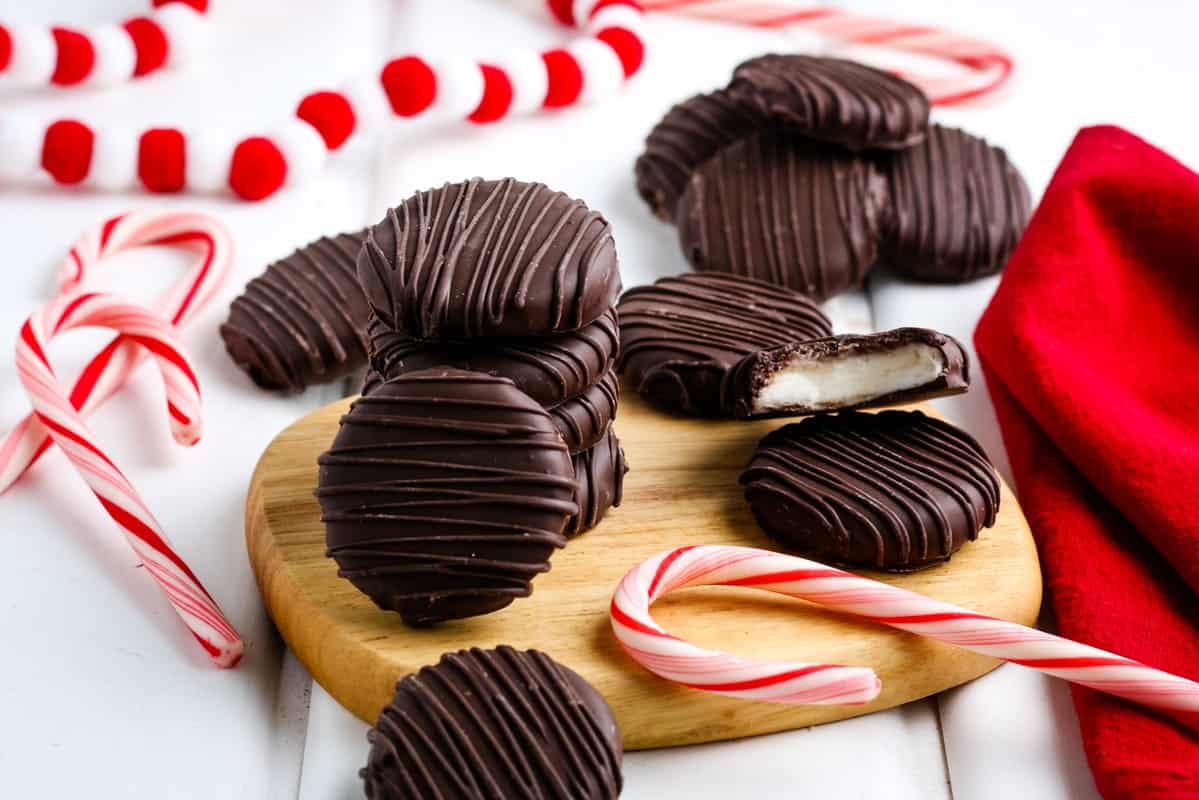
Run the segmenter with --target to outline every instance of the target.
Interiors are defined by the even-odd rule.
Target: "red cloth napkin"
[[[1116,127],[1081,130],[1062,162],[976,331],[975,341],[1001,425],[1019,495],[1039,546],[1049,601],[1063,635],[1193,679],[1199,679],[1199,176],[1138,138]],[[1087,757],[1104,798],[1199,798],[1199,736],[1161,715],[1086,689],[1073,689]]]

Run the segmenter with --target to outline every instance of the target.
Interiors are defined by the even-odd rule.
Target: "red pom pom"
[[[547,70],[548,86],[544,107],[555,108],[569,105],[578,99],[583,87],[583,76],[581,68],[575,58],[565,50],[557,49],[543,53],[542,58]]]
[[[241,141],[234,150],[229,176],[229,185],[236,194],[243,199],[255,201],[263,199],[271,195],[283,185],[287,174],[287,164],[284,156],[278,147],[269,139],[262,137],[251,137]]]
[[[0,26],[0,71],[6,69],[10,62],[12,51],[12,43],[11,36],[7,30],[2,26]]]
[[[568,25],[574,25],[573,0],[548,0],[548,5],[551,12],[561,23]]]
[[[621,62],[626,78],[632,76],[642,65],[644,58],[644,44],[637,35],[625,28],[617,27],[610,27],[604,29],[596,34],[596,38],[608,45],[614,50]]]
[[[45,134],[41,159],[42,167],[58,182],[64,184],[74,184],[83,180],[89,171],[94,142],[94,133],[85,125],[75,120],[59,120],[49,126]]]
[[[139,139],[138,164],[138,175],[145,188],[152,192],[178,192],[184,187],[186,155],[185,137],[179,130],[171,128],[148,129]]]
[[[414,116],[426,110],[434,101],[436,94],[436,77],[430,66],[420,58],[413,56],[406,56],[389,62],[384,68],[381,74],[381,81],[394,111],[397,115],[404,117]]]
[[[178,2],[190,6],[200,13],[205,13],[208,9],[208,0],[152,0],[152,3],[155,8],[159,8],[169,4]]]
[[[310,125],[320,134],[325,142],[327,149],[334,150],[341,146],[355,130],[356,119],[352,106],[344,96],[336,92],[322,91],[310,94],[302,100],[297,109],[296,116]]]
[[[503,117],[509,109],[513,98],[513,89],[510,80],[504,71],[494,66],[481,64],[480,68],[484,79],[484,90],[483,97],[478,106],[468,118],[471,122],[480,123],[486,123],[495,121]]]
[[[56,65],[52,78],[52,82],[59,85],[74,85],[84,80],[90,73],[94,65],[95,55],[94,49],[90,41],[84,34],[64,28],[54,27],[52,32],[57,48],[57,58]]]
[[[134,76],[142,76],[162,67],[166,60],[169,48],[167,37],[158,23],[148,17],[137,17],[126,21],[123,26],[133,42],[136,55]]]

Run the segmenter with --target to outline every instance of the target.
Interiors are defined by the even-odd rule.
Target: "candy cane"
[[[132,17],[120,23],[80,29],[58,26],[0,25],[0,83],[9,86],[108,86],[148,75],[167,65],[185,62],[196,53],[198,40],[203,36],[208,0],[151,0],[151,14]]]
[[[728,546],[692,546],[663,553],[633,568],[621,581],[611,603],[612,627],[617,638],[632,658],[659,676],[695,688],[741,698],[783,703],[866,703],[876,696],[882,685],[869,668],[755,660],[701,649],[664,631],[648,613],[653,602],[677,588],[714,585],[749,587],[794,597],[1016,664],[1177,715],[1184,722],[1199,730],[1199,684],[1108,652],[1018,624],[997,619],[805,559],[751,548]]]
[[[798,26],[842,43],[886,47],[938,58],[958,65],[967,71],[962,75],[951,78],[896,71],[926,90],[935,105],[957,104],[994,92],[1008,80],[1014,68],[1014,61],[1005,51],[983,40],[930,27],[862,16],[834,7],[781,0],[758,2],[742,0],[644,0],[644,7],[649,11],[671,11],[695,17],[768,28]]]
[[[569,5],[561,0],[547,0],[554,15],[578,29],[582,35],[564,47],[541,52],[520,50],[492,63],[479,63],[456,54],[406,55],[389,61],[372,77],[340,91],[316,91],[302,98],[292,118],[263,136],[186,135],[181,129],[168,127],[134,131],[98,127],[77,119],[63,118],[44,126],[16,115],[0,116],[0,179],[26,177],[41,169],[60,184],[86,184],[96,189],[119,190],[140,187],[152,192],[219,191],[227,188],[246,200],[262,200],[289,182],[302,182],[321,172],[329,152],[339,150],[353,134],[388,116],[437,118],[485,124],[542,108],[552,109],[593,102],[613,94],[640,68],[644,55],[641,6],[636,0],[577,0]]]
[[[29,396],[36,416],[76,468],[110,516],[120,526],[150,575],[157,581],[178,614],[213,661],[221,667],[234,667],[243,653],[243,643],[208,592],[168,542],[162,528],[127,478],[97,444],[90,430],[59,385],[45,353],[47,343],[56,335],[81,327],[105,327],[119,332],[151,353],[163,380],[172,434],[176,441],[189,447],[198,441],[201,431],[199,387],[192,367],[179,348],[170,325],[152,311],[109,295],[88,293],[58,298],[35,312],[22,327],[16,350],[18,375]]]
[[[232,263],[233,247],[230,233],[220,221],[206,214],[184,211],[129,212],[112,218],[81,236],[62,263],[59,278],[60,294],[67,294],[81,290],[97,267],[110,256],[135,247],[156,245],[184,247],[197,250],[200,257],[186,275],[174,284],[158,304],[161,315],[175,328],[184,325],[209,302],[228,274]],[[147,351],[127,336],[118,336],[96,355],[81,372],[70,392],[69,401],[82,416],[88,416],[124,384],[131,373],[147,355]],[[6,490],[32,465],[49,446],[51,439],[32,413],[21,421],[0,440],[0,493]]]

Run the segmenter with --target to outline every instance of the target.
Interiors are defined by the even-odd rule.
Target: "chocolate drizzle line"
[[[924,143],[896,155],[887,168],[892,209],[892,230],[883,250],[897,270],[909,276],[931,281],[961,282],[999,272],[1021,237],[1032,209],[1028,187],[1003,150],[963,131],[933,124]]]
[[[679,238],[685,254],[696,270],[735,273],[786,286],[820,301],[859,284],[876,261],[886,207],[886,181],[873,164],[812,143],[802,144],[776,132],[751,136],[725,148],[694,173],[678,208]]]
[[[993,468],[977,441],[952,425],[916,412],[884,411],[877,414],[849,413],[816,416],[774,431],[763,439],[741,478],[749,504],[764,530],[783,544],[820,559],[905,571],[946,560],[967,540],[975,540],[980,529],[994,524],[999,504],[999,483]]]
[[[547,413],[507,379],[470,372],[445,369],[411,373],[395,378],[353,403],[328,451],[319,458],[318,490],[329,553],[338,563],[342,574],[383,608],[398,611],[407,623],[419,625],[492,611],[530,593],[532,577],[549,569],[549,554],[565,544],[562,527],[576,511],[574,469],[567,450]]]
[[[608,221],[581,202],[543,186],[509,179],[488,182],[477,178],[418,193],[388,212],[384,220],[370,229],[359,260],[359,275],[373,312],[386,327],[419,338],[471,338],[483,336],[539,336],[576,329],[599,318],[611,305],[621,290],[613,236]]]
[[[831,323],[814,303],[793,290],[734,275],[708,273],[673,276],[626,292],[618,305],[623,352],[617,367],[628,377],[636,391],[662,407],[711,417],[729,414],[723,395],[728,374],[740,360],[751,353],[795,341],[831,336]]]
[[[250,281],[242,295],[233,301],[227,321],[219,329],[231,358],[262,388],[299,391],[311,384],[330,381],[346,375],[365,364],[368,345],[364,327],[369,312],[357,278],[356,261],[365,231],[319,239],[267,267],[262,275]]]
[[[930,108],[928,99],[919,88],[892,74],[853,61],[821,57],[773,54],[750,59],[736,68],[728,92],[732,99],[766,117],[790,125],[809,137],[834,143],[852,151],[877,149],[900,150],[919,143],[925,137]]]
[[[580,512],[568,521],[565,531],[567,537],[572,538],[593,528],[602,520],[610,508],[620,506],[623,496],[623,480],[629,469],[624,452],[614,431],[610,427],[603,439],[592,448],[574,455],[573,460],[579,489],[575,498]]]
[[[411,371],[438,366],[452,366],[511,378],[517,386],[546,407],[558,405],[586,390],[601,378],[619,353],[619,334],[615,310],[609,309],[596,321],[578,330],[538,339],[504,339],[441,341],[417,340],[388,328],[376,319],[369,324],[372,365],[379,375],[393,377]]]
[[[668,222],[674,223],[678,202],[694,170],[724,147],[769,125],[768,117],[753,108],[734,102],[725,89],[696,95],[672,107],[646,138],[644,151],[636,161],[634,169],[638,191],[657,216]]]
[[[579,395],[548,410],[555,426],[572,454],[589,449],[600,442],[616,415],[619,398],[619,379],[614,369],[610,369],[601,379]]]
[[[376,800],[453,800],[460,798],[528,798],[532,800],[612,800],[622,789],[620,733],[604,699],[578,675],[537,650],[521,651],[503,645],[493,650],[473,649],[444,654],[437,666],[427,666],[398,682],[393,701],[384,708],[368,737],[372,746],[366,767],[362,771],[367,799]]]

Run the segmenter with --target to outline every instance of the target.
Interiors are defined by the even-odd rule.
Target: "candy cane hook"
[[[1199,731],[1199,683],[1155,669],[1118,655],[1031,628],[973,612],[957,606],[801,558],[758,549],[729,546],[693,546],[662,553],[633,568],[619,584],[611,604],[612,629],[621,644],[634,659],[659,676],[697,689],[750,699],[792,704],[821,703],[861,704],[874,698],[882,686],[871,669],[827,665],[762,661],[701,649],[662,630],[648,612],[653,602],[677,588],[718,585],[748,587],[794,597],[1023,666],[1169,713]]]
[[[157,581],[183,622],[215,663],[223,667],[235,666],[243,653],[243,643],[208,592],[168,542],[162,528],[123,473],[100,448],[84,420],[59,385],[46,355],[46,345],[54,336],[78,327],[102,327],[112,329],[151,353],[166,388],[167,409],[174,439],[187,446],[199,440],[201,429],[199,388],[193,369],[179,348],[169,323],[151,311],[109,295],[86,293],[57,299],[35,312],[22,327],[16,349],[18,375],[30,398],[36,417],[71,461],[110,516],[120,526],[150,575]]]

